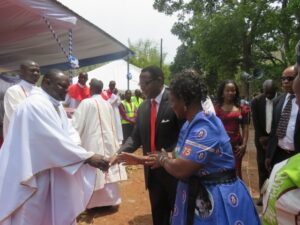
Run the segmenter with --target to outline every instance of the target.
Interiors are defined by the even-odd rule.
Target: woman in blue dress
[[[154,168],[160,166],[164,167],[169,173],[179,179],[175,204],[171,224],[176,225],[260,225],[261,223],[250,195],[245,185],[236,175],[234,158],[229,138],[219,118],[214,115],[202,112],[201,104],[201,100],[206,98],[206,88],[201,78],[192,70],[187,70],[177,75],[171,82],[170,89],[170,98],[172,107],[178,118],[187,120],[181,130],[175,152],[175,158],[162,151],[145,157],[141,157],[123,152],[119,159],[129,164],[136,163],[143,163]]]

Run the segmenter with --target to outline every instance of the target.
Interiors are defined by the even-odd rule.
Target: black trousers
[[[151,207],[153,223],[155,225],[169,225],[171,221],[171,214],[174,207],[176,194],[177,180],[166,172],[163,168],[157,168],[159,169],[150,170],[148,176],[148,185]]]
[[[265,181],[269,176],[269,173],[265,166],[266,152],[263,148],[258,139],[259,138],[255,138],[255,144],[257,152],[256,158],[257,160],[258,171],[259,179],[259,189],[260,191]]]
[[[283,149],[278,146],[277,146],[274,156],[271,163],[272,169],[275,164],[287,159],[293,156],[298,153],[295,151],[287,151]]]
[[[133,124],[122,124],[123,138],[123,143],[125,143],[126,139],[130,136],[133,130],[134,126]]]

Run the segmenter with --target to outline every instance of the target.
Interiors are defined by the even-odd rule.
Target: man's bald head
[[[93,78],[90,83],[90,91],[91,95],[100,94],[102,92],[103,86],[103,82],[100,80]]]
[[[69,78],[68,76],[64,74],[61,70],[55,69],[51,69],[44,75],[41,86],[44,91],[57,100],[62,101],[64,101],[68,90],[69,84],[70,86]]]
[[[32,84],[34,84],[39,80],[40,76],[40,68],[38,64],[35,61],[31,60],[25,60],[21,62],[20,67],[20,77],[21,79],[26,81]]]
[[[88,79],[88,74],[85,72],[81,72],[78,77],[78,83],[79,83],[84,86],[84,84],[85,86]]]
[[[291,66],[287,68],[283,71],[281,78],[282,84],[282,86],[285,92],[289,93],[293,93],[293,81],[296,75],[295,71],[295,67],[293,66]]]
[[[109,88],[111,92],[114,92],[114,90],[116,86],[116,82],[112,80],[112,81],[109,82]]]
[[[266,97],[266,98],[271,99],[273,99],[275,97],[277,90],[277,88],[274,81],[270,79],[266,80],[265,80],[263,84],[263,91]]]

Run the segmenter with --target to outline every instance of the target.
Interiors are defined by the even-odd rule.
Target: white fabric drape
[[[79,213],[84,210],[90,199],[95,183],[95,169],[83,163],[87,158],[91,157],[94,153],[87,151],[74,143],[70,136],[69,123],[66,115],[62,109],[62,106],[39,88],[35,88],[29,97],[23,101],[14,113],[6,138],[0,151],[0,225],[69,225],[74,224],[75,220]],[[60,110],[60,116],[55,109],[54,105],[58,106]],[[43,220],[39,215],[43,215]]]
[[[8,130],[10,119],[17,106],[25,99],[29,96],[30,92],[34,86],[34,85],[27,82],[23,80],[22,79],[19,83],[7,89],[4,96],[4,103],[3,101],[4,107],[3,130],[3,134],[5,138],[6,135]]]
[[[119,144],[115,127],[114,112],[109,102],[103,100],[100,95],[94,95],[93,97],[82,101],[76,110],[72,118],[72,123],[74,127],[78,132],[81,138],[82,146],[88,151],[96,153],[108,158],[113,156],[119,148]],[[97,202],[88,208],[113,204],[111,205],[118,204],[120,196],[117,189],[117,183],[116,182],[127,179],[127,175],[124,166],[116,164],[116,165],[110,167],[107,173],[98,170],[94,193],[91,202]],[[111,196],[111,201],[104,199],[98,196],[106,196],[102,193],[105,192],[108,196],[110,192],[116,194]],[[93,198],[99,199],[97,201],[93,201]]]

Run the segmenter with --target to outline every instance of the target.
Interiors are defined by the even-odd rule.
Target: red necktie
[[[151,147],[151,152],[154,153],[156,149],[155,148],[155,131],[156,115],[156,110],[157,112],[156,108],[157,104],[155,100],[152,100],[151,103],[151,114],[150,127]]]

